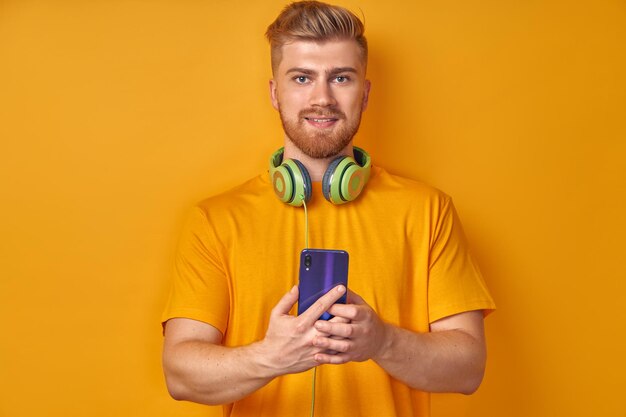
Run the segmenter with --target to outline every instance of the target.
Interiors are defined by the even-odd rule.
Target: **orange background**
[[[230,187],[266,169],[268,155],[281,144],[283,132],[268,99],[269,52],[262,33],[284,5],[283,1],[34,1],[0,0],[0,309],[0,416],[206,416],[207,407],[172,401],[165,391],[160,364],[161,334],[159,316],[166,295],[173,249],[184,215],[195,201]],[[624,237],[626,233],[626,3],[620,0],[552,1],[349,1],[341,3],[365,16],[371,56],[369,75],[374,85],[357,143],[370,151],[376,163],[396,173],[426,181],[454,196],[468,235],[500,309],[486,321],[490,357],[485,382],[474,396],[435,395],[434,416],[626,416],[624,396],[626,275]]]

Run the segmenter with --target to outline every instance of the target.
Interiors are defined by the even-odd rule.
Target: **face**
[[[320,43],[301,41],[285,44],[282,48],[282,59],[270,83],[270,91],[273,106],[279,111],[282,123],[286,136],[305,154],[315,159],[327,158],[338,154],[351,142],[359,127],[362,111],[366,108],[370,84],[365,78],[365,65],[362,60],[358,44],[353,39]]]

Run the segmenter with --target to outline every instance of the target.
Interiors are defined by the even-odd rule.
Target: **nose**
[[[328,107],[336,105],[336,101],[334,97],[333,92],[329,83],[325,82],[319,82],[314,85],[311,96],[310,102],[311,106]]]

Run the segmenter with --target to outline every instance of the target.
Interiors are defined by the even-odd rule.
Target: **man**
[[[289,4],[266,31],[271,46],[273,78],[270,82],[271,102],[280,114],[285,133],[284,150],[271,157],[270,179],[265,173],[226,193],[205,200],[195,208],[182,235],[175,267],[174,286],[163,318],[165,329],[164,366],[168,388],[174,398],[208,404],[224,404],[224,416],[282,416],[307,415],[313,403],[316,416],[425,416],[429,414],[429,392],[474,392],[481,382],[485,365],[484,314],[495,307],[467,248],[459,221],[449,196],[420,183],[394,176],[375,166],[370,168],[368,154],[352,145],[363,111],[367,106],[370,84],[366,79],[367,45],[360,20],[347,10],[315,1]],[[307,239],[311,247],[346,250],[350,255],[349,291],[343,286],[335,287],[299,317],[292,313],[298,298],[299,253]],[[328,321],[317,320],[326,310],[335,317]],[[305,226],[302,204],[306,204],[309,228]],[[335,184],[343,174],[350,178],[346,184]],[[347,290],[347,304],[335,303]]]

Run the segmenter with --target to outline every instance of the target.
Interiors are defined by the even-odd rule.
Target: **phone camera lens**
[[[305,267],[310,267],[312,263],[312,260],[310,255],[305,255],[304,262]]]

